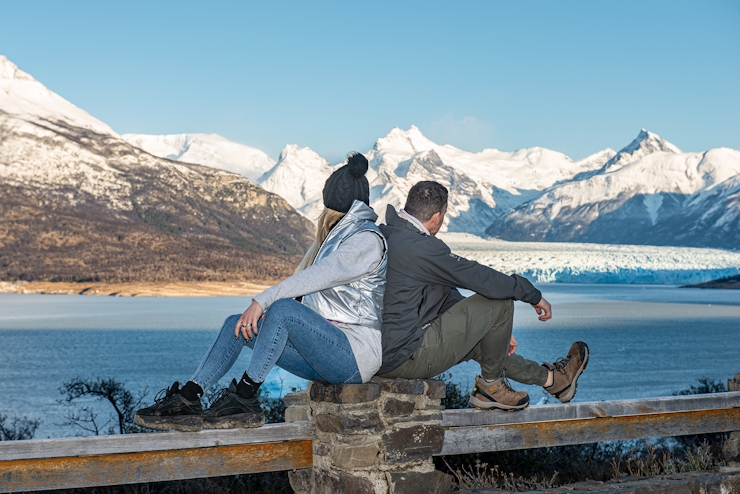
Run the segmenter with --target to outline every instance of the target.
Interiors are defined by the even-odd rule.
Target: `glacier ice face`
[[[580,243],[514,242],[477,237],[469,234],[447,233],[439,235],[450,247],[454,253],[507,274],[516,273],[534,282],[660,284],[677,285],[698,283],[740,274],[740,252],[704,248],[593,244]]]

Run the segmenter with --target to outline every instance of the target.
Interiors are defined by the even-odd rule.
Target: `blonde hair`
[[[303,270],[312,265],[319,250],[324,241],[333,227],[343,218],[346,213],[339,212],[332,209],[325,208],[322,212],[317,221],[317,228],[316,239],[304,256],[301,262],[296,269],[295,273]]]

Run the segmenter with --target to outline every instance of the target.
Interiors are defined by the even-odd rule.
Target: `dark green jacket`
[[[397,214],[395,209],[389,205],[386,212],[386,224],[379,226],[388,243],[388,263],[382,331],[383,363],[378,373],[383,374],[394,370],[412,355],[420,345],[427,324],[464,298],[456,287],[468,289],[490,299],[514,299],[537,305],[541,299],[541,293],[527,279],[517,275],[508,276],[476,262],[454,255],[442,240],[422,233],[411,223]]]

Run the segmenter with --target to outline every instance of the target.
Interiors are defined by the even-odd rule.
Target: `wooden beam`
[[[607,416],[538,422],[524,422],[495,425],[483,425],[463,427],[447,427],[445,431],[444,446],[437,456],[495,451],[499,451],[582,444],[605,441],[622,440],[733,431],[740,430],[740,408],[726,408],[724,409],[669,412],[616,416]]]
[[[309,468],[313,467],[312,452],[312,439],[277,443],[239,445],[104,455],[0,461],[0,492],[33,491],[162,481]]]
[[[310,421],[270,424],[257,428],[248,429],[204,430],[197,432],[167,432],[85,437],[0,442],[0,460],[40,459],[92,455],[101,455],[202,448],[223,446],[268,443],[295,440],[311,439],[315,437],[315,426]]]
[[[740,392],[721,393],[653,398],[560,404],[531,406],[521,411],[509,412],[498,410],[478,410],[474,409],[444,410],[442,424],[445,427],[506,424],[600,417],[618,416],[698,410],[733,408],[740,407]]]

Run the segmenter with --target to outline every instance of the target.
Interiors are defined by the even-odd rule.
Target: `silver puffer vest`
[[[387,245],[384,237],[375,223],[377,216],[371,208],[361,201],[354,201],[353,205],[343,218],[336,224],[322,244],[313,263],[335,251],[344,240],[359,232],[368,231],[377,234],[383,245],[383,255],[381,260],[371,273],[361,279],[336,287],[309,294],[303,297],[303,304],[330,320],[369,327],[379,331],[382,325],[383,301],[386,281],[387,259]]]

